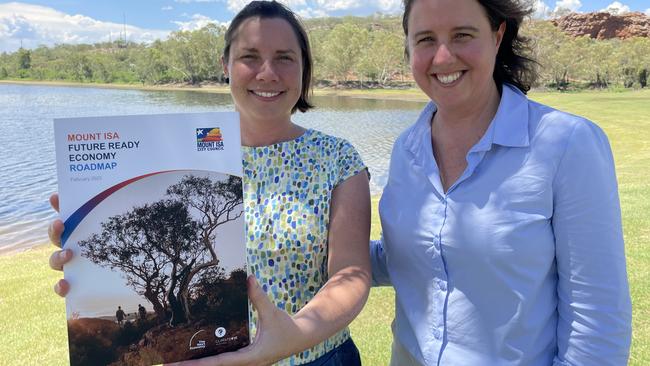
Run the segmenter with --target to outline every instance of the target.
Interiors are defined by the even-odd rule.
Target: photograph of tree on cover
[[[217,173],[177,171],[157,174],[126,186],[107,198],[91,212],[71,235],[68,244],[77,253],[75,262],[66,268],[66,277],[76,289],[68,297],[68,328],[71,365],[147,365],[199,358],[237,349],[249,344],[248,328],[242,186],[241,178]]]

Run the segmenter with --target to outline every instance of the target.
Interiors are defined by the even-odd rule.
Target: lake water
[[[48,196],[57,189],[52,118],[93,116],[172,113],[233,110],[232,100],[229,95],[189,91],[152,91],[0,84],[0,254],[47,242],[47,225],[57,214],[49,207]],[[317,108],[305,114],[297,113],[294,117],[295,122],[305,127],[317,129],[329,134],[345,138],[357,148],[371,173],[371,194],[379,194],[386,182],[389,156],[395,138],[417,118],[424,103],[340,97],[315,97],[313,101]]]

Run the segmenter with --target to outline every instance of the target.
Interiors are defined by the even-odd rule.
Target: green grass
[[[61,274],[49,269],[47,262],[53,247],[46,246],[18,254],[0,257],[0,313],[2,317],[0,321],[0,365],[14,366],[31,365],[68,365],[67,336],[64,301],[53,293],[52,287]]]
[[[647,364],[650,359],[650,251],[647,246],[650,241],[650,149],[650,90],[639,91],[609,92],[554,93],[532,93],[531,98],[558,108],[587,117],[602,127],[609,136],[615,154],[622,207],[628,269],[633,305],[633,343],[629,365],[640,366]],[[47,260],[52,248],[42,247],[23,253],[0,257],[0,365],[14,366],[25,365],[62,365],[67,363],[67,335],[65,327],[64,301],[53,294],[51,288],[60,275],[48,269]],[[389,359],[391,341],[390,326],[394,312],[394,291],[389,288],[374,288],[371,292],[367,305],[351,326],[353,337],[360,349],[365,366],[386,365]],[[379,238],[380,229],[377,208],[378,199],[374,197],[372,238]],[[370,96],[400,98],[400,91],[383,91],[378,93],[357,94],[364,97]]]

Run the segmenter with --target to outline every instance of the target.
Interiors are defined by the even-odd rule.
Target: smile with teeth
[[[462,74],[462,71],[452,73],[448,74],[435,74],[436,78],[443,84],[450,84],[457,80]]]
[[[250,91],[254,94],[261,97],[268,98],[274,97],[282,93],[280,92],[272,92],[256,91],[252,90],[254,91]]]

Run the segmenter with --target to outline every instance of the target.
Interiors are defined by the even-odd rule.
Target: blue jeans
[[[350,338],[339,346],[313,361],[300,366],[361,366],[361,359],[357,348],[351,338]]]

